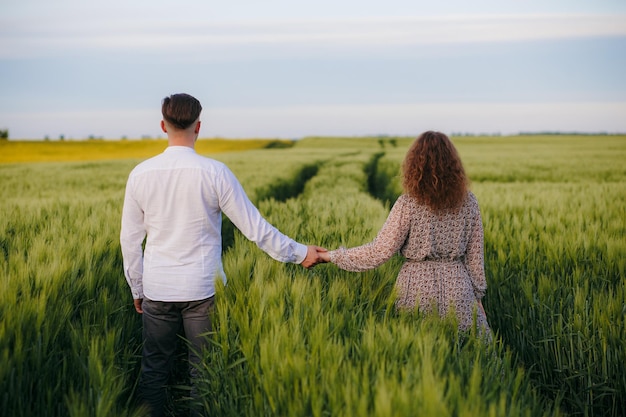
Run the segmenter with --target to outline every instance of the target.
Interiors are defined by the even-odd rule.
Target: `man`
[[[125,277],[131,289],[136,311],[142,315],[144,343],[139,391],[140,398],[149,408],[153,416],[163,416],[166,383],[174,357],[178,331],[181,326],[190,345],[189,353],[190,373],[193,381],[197,372],[193,364],[200,360],[199,355],[206,343],[205,334],[211,329],[210,312],[212,308],[216,279],[226,280],[222,264],[221,215],[225,214],[242,233],[273,258],[282,262],[298,263],[308,268],[322,261],[317,251],[326,250],[315,246],[305,246],[284,235],[266,221],[248,198],[238,180],[224,164],[197,154],[194,149],[201,125],[199,118],[202,108],[198,100],[188,94],[176,94],[163,99],[161,128],[168,136],[168,147],[163,153],[145,161],[134,168],[128,177],[123,208],[120,238]],[[141,248],[145,239],[145,249]]]

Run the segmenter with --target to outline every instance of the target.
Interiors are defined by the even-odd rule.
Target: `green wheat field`
[[[487,346],[472,335],[461,337],[453,321],[395,312],[393,287],[402,259],[395,258],[376,270],[363,273],[344,272],[329,264],[310,269],[274,261],[225,221],[223,229],[225,270],[230,281],[218,289],[211,346],[204,354],[200,387],[204,407],[214,416],[529,416],[622,416],[626,402],[626,136],[534,135],[503,137],[453,137],[481,206],[485,231],[485,262],[488,286],[484,305],[496,338]],[[0,415],[13,416],[144,416],[134,402],[141,350],[141,323],[123,275],[119,241],[120,218],[126,177],[138,162],[163,150],[165,141],[108,141],[76,143],[18,143],[0,141]],[[400,163],[413,138],[306,138],[295,142],[279,141],[224,142],[200,139],[198,152],[228,163],[264,216],[280,230],[300,242],[332,248],[362,244],[374,238],[399,192]],[[174,372],[168,397],[168,415],[181,415],[187,406],[188,385],[182,359]]]

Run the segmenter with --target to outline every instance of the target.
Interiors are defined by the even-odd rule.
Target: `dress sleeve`
[[[408,212],[407,200],[402,195],[396,202],[392,208],[384,224],[373,241],[364,245],[348,249],[343,247],[330,252],[330,260],[340,268],[345,270],[358,272],[376,268],[384,263],[388,260],[402,248],[408,235],[410,227],[410,216]]]
[[[476,298],[480,300],[485,294],[487,286],[486,282],[484,266],[484,234],[480,210],[477,202],[474,196],[474,204],[472,205],[471,228],[465,260],[466,268],[470,276]]]

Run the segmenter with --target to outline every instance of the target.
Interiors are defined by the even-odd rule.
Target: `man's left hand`
[[[319,263],[325,262],[320,255],[320,253],[327,252],[327,249],[318,246],[310,245],[307,248],[307,254],[301,265],[307,269],[313,267]]]

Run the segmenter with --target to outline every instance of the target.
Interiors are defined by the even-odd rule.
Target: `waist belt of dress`
[[[407,261],[412,262],[428,262],[435,263],[448,264],[461,263],[463,262],[463,258],[426,258],[420,260],[414,259],[410,259]]]

